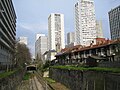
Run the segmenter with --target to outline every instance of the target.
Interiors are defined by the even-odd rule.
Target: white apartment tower
[[[79,44],[85,46],[89,46],[91,42],[92,44],[93,40],[95,44],[97,42],[95,41],[96,35],[96,21],[95,16],[94,1],[92,0],[79,0],[75,5],[75,40],[76,44]]]
[[[97,36],[95,37],[100,38],[104,38],[103,34],[102,21],[103,20],[96,20],[96,32]]]
[[[45,34],[36,34],[36,40],[41,36],[45,36]]]
[[[47,36],[46,36],[43,34],[38,34],[42,36],[38,36],[40,37],[36,40],[35,45],[35,57],[39,59],[43,60],[43,55],[47,50]]]
[[[19,36],[18,41],[20,44],[24,44],[27,45],[28,44],[27,37],[20,37]]]
[[[56,50],[58,52],[63,48],[65,47],[64,36],[64,15],[63,14],[54,13],[50,14],[50,16],[48,18],[48,49],[51,50]]]
[[[67,34],[67,45],[68,45],[75,42],[75,33],[74,32],[70,32],[68,33]]]

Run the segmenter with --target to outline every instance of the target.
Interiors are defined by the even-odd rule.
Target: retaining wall
[[[25,71],[23,70],[21,70],[17,72],[12,75],[9,76],[5,78],[0,79],[0,90],[16,90],[16,88],[20,83],[21,82],[23,77],[25,73]]]
[[[71,90],[120,90],[120,74],[116,73],[104,72],[88,71],[72,70],[64,69],[60,69],[50,68],[49,75],[51,78],[63,84],[69,88]]]

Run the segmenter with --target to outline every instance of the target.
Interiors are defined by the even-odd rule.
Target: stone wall
[[[58,69],[50,68],[50,70],[49,74],[51,78],[63,84],[69,88],[71,90],[120,90],[120,74],[112,73],[103,72],[89,71],[72,70],[64,69]]]
[[[101,62],[97,65],[100,67],[101,67],[114,68],[120,68],[120,62]]]
[[[21,70],[17,72],[16,73],[5,78],[0,79],[0,90],[16,90],[16,88],[18,85],[19,83],[20,85],[20,81],[21,82],[23,77],[25,73],[25,71],[23,70]]]

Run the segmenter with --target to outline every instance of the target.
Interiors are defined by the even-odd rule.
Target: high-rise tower
[[[64,36],[64,15],[63,14],[54,13],[50,14],[50,15],[48,19],[48,49],[51,50],[56,50],[58,52],[63,48],[65,47]]]
[[[96,20],[96,30],[97,38],[104,38],[103,34],[102,21],[103,20]]]
[[[73,36],[75,36],[74,32],[71,32],[67,33],[67,45],[75,42],[75,37]]]
[[[109,12],[109,17],[110,29],[111,35],[111,39],[114,40],[118,38],[120,38],[120,4],[119,6],[115,8],[110,11]]]
[[[22,44],[28,45],[28,38],[26,37],[22,37],[24,36],[18,38],[18,42]]]
[[[47,50],[47,36],[44,35],[46,34],[41,34],[37,34],[37,36],[39,35],[39,37],[38,36],[37,38],[35,44],[35,55],[36,59],[43,60],[44,63],[43,56],[43,55]]]
[[[12,1],[13,0],[0,0],[0,67],[3,67],[1,66],[6,67],[7,65],[7,70],[11,65],[15,64],[14,59],[15,61],[14,55],[15,57],[14,52],[15,54],[15,48],[16,32],[16,15]]]
[[[91,42],[92,44],[93,40],[95,44],[96,40],[95,42],[96,34],[96,25],[95,20],[96,22],[95,16],[94,1],[92,0],[79,0],[75,5],[75,40],[76,44],[80,44],[86,46],[90,45]]]

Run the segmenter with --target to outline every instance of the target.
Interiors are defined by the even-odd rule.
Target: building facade
[[[95,37],[100,38],[104,38],[103,34],[102,21],[103,20],[96,20],[96,34],[97,36]]]
[[[22,44],[28,45],[28,42],[27,37],[19,37],[18,40],[19,43]]]
[[[115,8],[110,11],[109,11],[108,15],[109,13],[109,19],[110,29],[111,35],[111,39],[114,40],[118,38],[120,38],[120,4],[119,6]]]
[[[67,45],[75,42],[75,33],[74,32],[71,32],[67,33]]]
[[[56,50],[58,52],[63,48],[65,47],[64,34],[64,15],[63,14],[54,13],[50,14],[50,16],[48,18],[48,49],[51,50]]]
[[[16,15],[12,1],[13,0],[0,0],[0,70],[1,68],[1,67],[6,68],[7,68],[11,67],[14,63],[14,56],[15,48],[16,32]]]
[[[92,0],[79,0],[75,5],[75,40],[76,44],[80,45],[89,46],[91,42],[92,43],[96,37],[96,24],[95,20],[96,22],[95,16],[94,1]]]
[[[44,64],[46,61],[52,61],[56,59],[55,55],[58,53],[54,50],[48,50],[50,51],[46,51],[43,55],[44,60]]]
[[[40,36],[45,36],[45,34],[36,34],[36,40],[39,39]]]
[[[77,45],[73,47],[69,48],[66,48],[61,51],[61,53],[56,55],[56,61],[53,62],[58,62],[55,64],[59,63],[57,64],[66,65],[75,65],[73,64],[77,65],[79,64],[83,65],[81,64],[86,64],[87,62],[87,60],[91,59],[89,63],[92,65],[94,63],[92,63],[95,59],[96,61],[96,63],[102,63],[106,65],[104,66],[115,67],[120,67],[120,39],[116,40],[106,40],[103,38],[102,40],[100,37],[99,41],[98,39],[96,45],[91,45],[86,47],[80,46],[82,45]]]
[[[42,34],[42,36],[41,36],[36,40],[35,45],[35,58],[42,60],[43,60],[43,55],[47,50],[47,36],[46,36]]]

